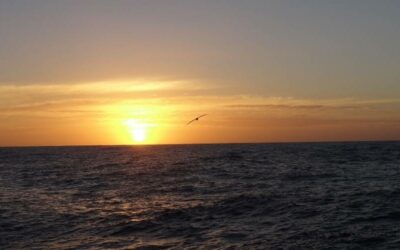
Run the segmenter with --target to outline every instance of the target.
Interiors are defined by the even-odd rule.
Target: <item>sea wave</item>
[[[36,148],[0,148],[0,245],[5,249],[252,249],[396,249],[400,247],[399,233],[400,208],[400,142],[377,142],[373,143],[333,143],[200,145],[127,147],[58,147]]]

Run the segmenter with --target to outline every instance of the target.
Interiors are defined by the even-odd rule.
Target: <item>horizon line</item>
[[[371,139],[373,140],[339,140],[335,141],[330,140],[324,141],[282,141],[260,142],[221,142],[199,143],[169,143],[147,144],[80,144],[76,145],[72,144],[58,145],[21,145],[1,146],[0,144],[0,149],[5,148],[25,148],[48,147],[131,147],[164,146],[174,146],[197,145],[229,145],[252,144],[304,144],[311,143],[315,144],[324,143],[357,143],[380,142],[400,142],[400,139],[386,140],[377,140]]]

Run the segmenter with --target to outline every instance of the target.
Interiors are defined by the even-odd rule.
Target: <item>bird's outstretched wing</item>
[[[204,114],[202,115],[201,115],[195,118],[187,123],[186,126],[190,124],[195,121],[197,121],[202,117],[206,116],[208,114]]]
[[[195,121],[197,120],[195,119],[194,119],[190,121],[186,124],[186,126],[190,124]]]

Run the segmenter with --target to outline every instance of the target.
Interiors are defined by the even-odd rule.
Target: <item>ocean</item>
[[[208,145],[122,146],[0,148],[0,249],[400,249],[400,142],[355,142],[351,143],[234,144]]]

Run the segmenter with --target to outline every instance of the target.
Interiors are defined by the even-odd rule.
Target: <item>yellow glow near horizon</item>
[[[182,94],[180,84],[166,82],[154,83],[138,82],[132,81],[132,86],[127,82],[61,84],[41,86],[11,85],[0,85],[0,146],[77,145],[181,144],[194,143],[292,141],[374,140],[379,139],[389,140],[399,138],[398,127],[399,114],[398,109],[400,103],[399,99],[379,99],[373,100],[365,99],[302,99],[279,97],[242,96],[232,95],[220,96],[200,95],[196,91],[191,94],[192,87],[186,84],[188,95]],[[190,126],[184,126],[188,121],[202,113],[210,113],[208,117]]]

